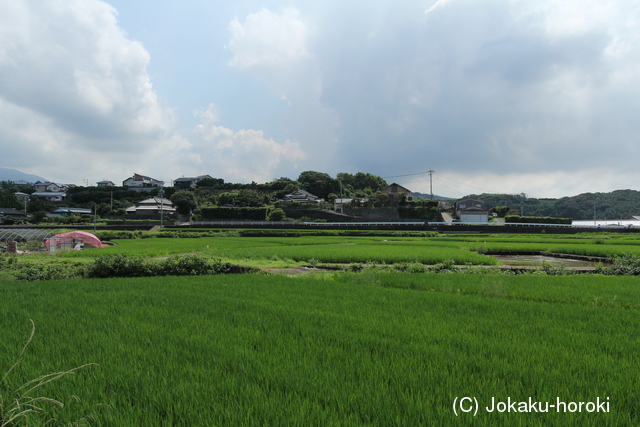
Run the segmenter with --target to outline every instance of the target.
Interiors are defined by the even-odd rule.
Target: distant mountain
[[[617,190],[607,193],[585,193],[574,196],[555,199],[551,198],[529,198],[511,194],[473,194],[463,197],[482,200],[489,209],[496,206],[508,206],[518,213],[522,212],[525,216],[544,216],[570,218],[577,220],[589,220],[594,219],[594,214],[597,219],[627,219],[632,216],[640,215],[640,191],[627,189],[625,190]]]
[[[431,199],[431,195],[429,194],[422,193],[418,192],[412,192],[412,197],[417,198],[423,198],[428,200]],[[433,194],[433,199],[436,200],[457,200],[454,198],[446,197]]]
[[[39,176],[35,175],[27,174],[20,171],[14,169],[4,168],[0,168],[0,181],[24,181],[30,183],[34,183],[38,181],[48,181],[48,180]]]

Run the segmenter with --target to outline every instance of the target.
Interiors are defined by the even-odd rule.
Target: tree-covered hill
[[[526,216],[544,216],[570,218],[577,220],[589,220],[594,218],[594,204],[596,219],[626,219],[632,216],[640,215],[640,191],[626,189],[605,193],[585,193],[575,196],[556,199],[546,198],[530,198],[517,194],[473,194],[463,197],[482,200],[488,209],[500,206],[506,206]]]

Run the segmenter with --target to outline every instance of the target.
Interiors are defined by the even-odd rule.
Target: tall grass
[[[65,371],[42,375],[17,387],[10,385],[10,375],[21,362],[25,353],[33,338],[35,331],[35,325],[30,318],[32,328],[31,333],[17,359],[6,372],[0,380],[0,427],[39,425],[51,424],[56,422],[56,409],[62,408],[66,405],[59,400],[49,397],[38,395],[45,386],[66,376],[74,374],[79,370],[95,364],[87,364]],[[71,424],[78,425],[82,422],[93,416],[89,415]],[[73,396],[74,400],[79,401],[78,396]]]

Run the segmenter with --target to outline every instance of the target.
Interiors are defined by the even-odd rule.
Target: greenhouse
[[[21,249],[32,251],[42,250],[45,240],[51,237],[51,233],[43,230],[35,229],[0,229],[0,248],[5,251],[9,245],[9,242],[15,242],[20,245]]]
[[[51,233],[43,230],[35,229],[0,229],[0,243],[4,244],[11,240],[24,243],[33,241],[42,242],[51,237]]]
[[[82,231],[74,231],[71,232],[60,234],[48,238],[45,242],[45,246],[46,250],[53,252],[57,249],[83,249],[85,244],[96,248],[100,248],[103,246],[101,241],[94,235],[90,233]]]

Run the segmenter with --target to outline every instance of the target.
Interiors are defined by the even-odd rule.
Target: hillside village
[[[247,184],[229,183],[209,175],[177,178],[169,183],[136,172],[119,184],[109,180],[102,180],[94,186],[81,186],[52,182],[38,182],[34,183],[3,181],[0,196],[0,217],[6,222],[62,222],[93,221],[95,217],[112,220],[157,219],[184,221],[198,219],[295,220],[402,220],[409,215],[424,220],[437,220],[438,201],[414,200],[410,190],[396,183],[388,184],[380,177],[368,173],[340,174],[335,179],[322,172],[305,171],[296,180],[281,178],[262,184],[253,183]]]
[[[544,199],[526,198],[522,195],[498,194],[473,194],[458,200],[440,200],[414,192],[398,183],[388,183],[381,177],[367,173],[339,173],[334,179],[324,172],[305,171],[295,180],[284,177],[260,184],[253,182],[249,184],[232,183],[207,175],[177,178],[170,183],[137,173],[117,183],[110,180],[103,180],[90,187],[46,181],[31,183],[23,181],[0,181],[0,221],[5,224],[34,223],[59,223],[92,222],[98,219],[111,220],[144,220],[189,221],[193,220],[326,221],[455,221],[479,223],[524,217],[565,218],[564,222],[569,224],[572,220],[590,220],[596,216],[603,219],[636,219],[640,205],[640,192],[633,190],[619,190],[609,193],[584,194],[560,199]]]

